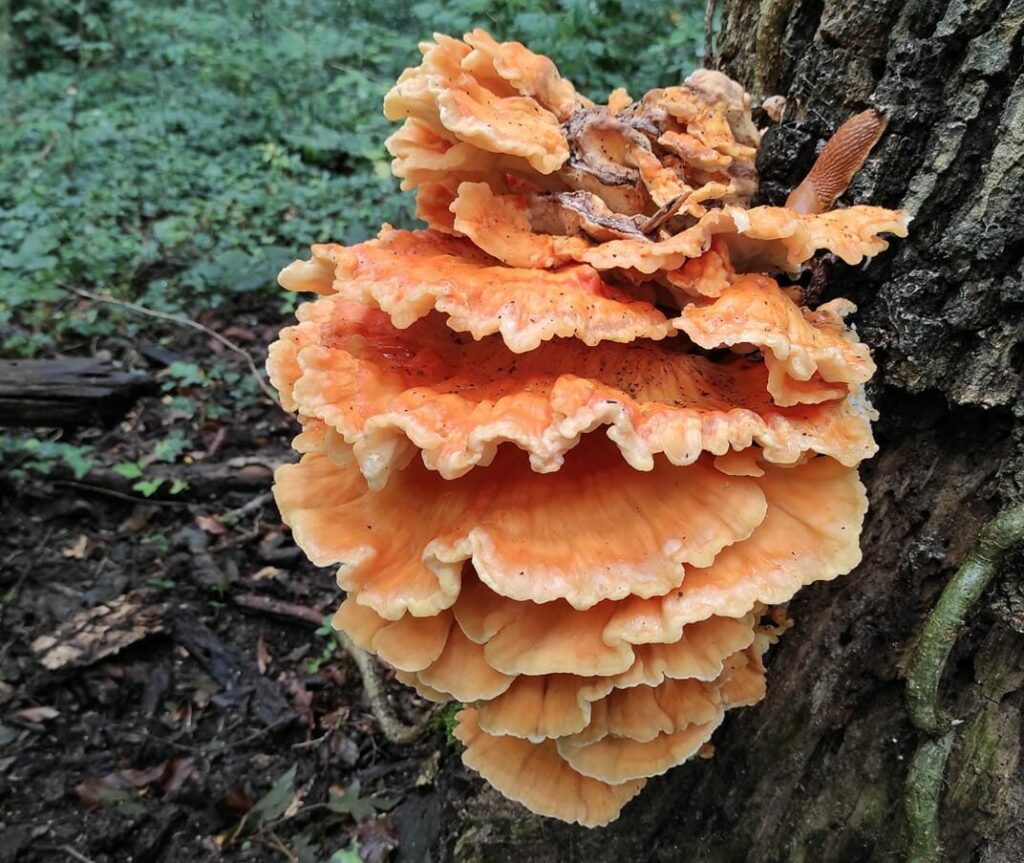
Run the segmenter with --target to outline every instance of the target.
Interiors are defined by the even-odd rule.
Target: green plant
[[[74,445],[54,439],[42,440],[36,437],[21,438],[0,434],[0,463],[8,475],[14,479],[23,479],[30,474],[49,476],[57,465],[62,463],[70,469],[75,479],[81,480],[96,462],[94,447],[87,445]]]
[[[457,724],[456,717],[459,712],[466,706],[458,701],[452,701],[444,706],[437,714],[437,721],[444,730],[447,742],[453,745],[456,741],[454,734],[454,730]]]
[[[314,634],[325,640],[319,654],[305,660],[305,669],[308,674],[316,674],[324,664],[328,663],[334,658],[337,646],[334,629],[331,623],[331,617],[327,615]]]
[[[382,97],[403,67],[417,62],[416,43],[437,29],[457,33],[479,25],[551,55],[586,94],[602,99],[613,86],[625,85],[635,92],[680,79],[698,60],[703,2],[637,4],[623,0],[456,0],[444,2],[289,0],[161,3],[156,0],[13,0],[11,65],[15,74],[0,91],[0,175],[8,180],[0,186],[0,349],[15,356],[72,350],[91,338],[135,334],[161,326],[116,307],[92,305],[61,289],[73,285],[139,301],[148,308],[188,314],[229,306],[257,308],[280,293],[273,276],[312,241],[356,242],[374,234],[382,222],[412,225],[412,203],[390,175],[384,140],[393,127],[381,114]]]

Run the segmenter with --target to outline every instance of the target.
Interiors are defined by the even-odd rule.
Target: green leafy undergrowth
[[[412,225],[411,204],[389,172],[384,140],[393,127],[380,114],[383,95],[402,68],[417,62],[416,43],[436,30],[460,33],[478,25],[551,55],[584,92],[599,98],[621,83],[634,91],[679,80],[695,65],[702,3],[491,0],[405,3],[394,0],[277,0],[211,3],[150,0],[41,0],[31,3],[12,1],[6,49],[6,80],[0,92],[0,352],[23,356],[85,350],[92,341],[165,326],[113,306],[97,306],[65,292],[67,287],[100,291],[156,309],[189,314],[227,308],[266,308],[269,318],[281,313],[274,275],[311,241],[355,242],[375,233],[382,222]]]

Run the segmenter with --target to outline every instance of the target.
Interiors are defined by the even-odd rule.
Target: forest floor
[[[272,468],[289,460],[294,421],[268,400],[251,399],[243,413],[204,422],[174,466],[174,476],[189,485],[172,494],[169,480],[145,497],[124,470],[175,422],[173,397],[143,397],[114,428],[92,430],[91,465],[77,476],[63,465],[2,490],[0,548],[0,861],[274,859],[306,861],[384,860],[396,845],[411,850],[435,844],[438,827],[433,785],[441,760],[452,756],[440,717],[418,745],[391,746],[379,731],[354,663],[317,620],[330,614],[340,599],[330,571],[312,567],[291,542],[269,494]],[[206,320],[244,342],[259,360],[278,326],[272,316]],[[204,336],[168,325],[174,338],[162,347],[165,362],[187,362],[218,347]],[[415,722],[428,706],[402,686],[388,689],[397,716]],[[114,359],[166,378],[166,367],[131,350]],[[224,361],[240,375],[249,374],[242,358],[232,355]],[[197,386],[176,393],[200,401],[207,391]],[[161,463],[142,460],[144,475],[153,475]]]
[[[288,446],[297,426],[266,394],[262,370],[266,349],[297,304],[273,283],[277,270],[317,241],[357,242],[372,236],[383,221],[409,226],[413,206],[389,171],[382,97],[401,70],[417,61],[416,43],[436,30],[458,34],[480,25],[551,55],[584,92],[598,97],[623,84],[638,92],[682,77],[696,65],[703,40],[703,3],[521,2],[362,0],[229,0],[222,4],[152,0],[14,0],[0,49],[0,359],[88,358],[148,376],[151,387],[107,425],[0,429],[0,863],[245,860],[309,863],[437,859],[440,823],[464,824],[452,811],[483,787],[462,768],[439,715],[418,743],[394,746],[381,733],[355,665],[321,623],[341,602],[330,571],[313,568],[294,546],[269,494],[274,466],[295,459]],[[414,723],[427,705],[394,684],[387,693],[397,717]],[[201,324],[208,332],[142,314],[126,304]]]

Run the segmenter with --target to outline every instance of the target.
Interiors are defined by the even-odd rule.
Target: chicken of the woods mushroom
[[[843,320],[854,308],[841,298],[809,309],[795,279],[821,251],[854,265],[886,248],[882,234],[906,235],[906,214],[871,206],[829,209],[882,131],[881,115],[868,111],[846,124],[786,207],[751,206],[759,137],[742,87],[710,70],[635,100],[619,89],[602,105],[582,97],[549,59],[476,30],[459,40],[443,36],[421,46],[422,64],[404,72],[385,100],[385,114],[402,124],[388,141],[394,172],[415,195],[423,230],[382,229],[377,238],[351,247],[324,243],[280,274],[284,288],[316,294],[270,348],[269,376],[303,427],[294,444],[302,459],[276,473],[275,497],[296,541],[316,565],[335,565],[346,596],[333,622],[427,699],[461,701],[455,732],[467,763],[504,794],[538,813],[589,826],[607,824],[654,777],[702,751],[729,708],[756,703],[765,694],[764,654],[786,623],[767,607],[785,603],[804,585],[850,572],[860,559],[859,536],[867,502],[856,466],[876,451],[863,386],[875,369],[869,352]]]

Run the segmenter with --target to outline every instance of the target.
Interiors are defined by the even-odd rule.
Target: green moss
[[[454,735],[454,730],[457,724],[456,717],[459,712],[466,706],[456,700],[445,705],[436,715],[436,721],[440,727],[444,730],[447,742],[452,746],[458,742]]]

